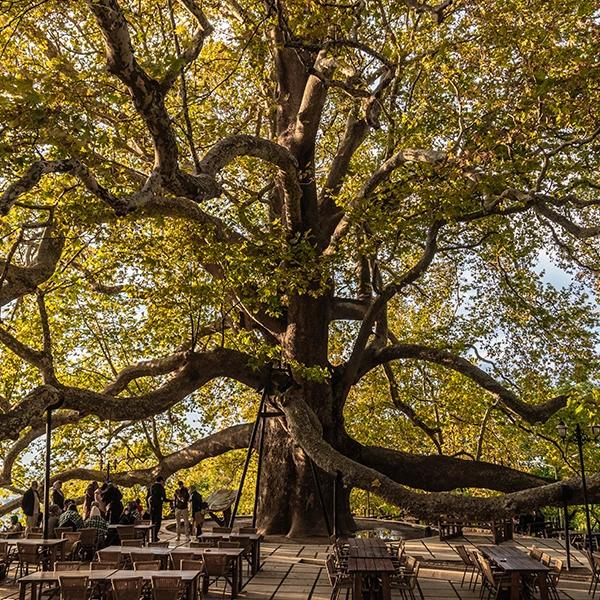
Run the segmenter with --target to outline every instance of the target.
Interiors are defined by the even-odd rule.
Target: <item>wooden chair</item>
[[[220,548],[237,548],[239,549],[241,547],[239,542],[237,541],[231,541],[221,540],[223,541],[219,541],[217,547]]]
[[[104,550],[99,550],[96,554],[99,562],[106,563],[116,563],[122,566],[123,562],[123,556],[120,551]]]
[[[586,554],[590,568],[592,574],[589,589],[587,593],[592,595],[592,600],[594,599],[598,585],[600,581],[600,558],[595,555],[589,551],[587,551]]]
[[[471,588],[472,582],[477,569],[471,558],[464,545],[456,545],[454,548],[459,555],[464,566],[463,575],[461,582],[461,587],[463,587],[467,575],[470,575],[469,585],[469,589]]]
[[[25,538],[26,539],[43,539],[43,533],[42,533],[30,531],[26,533]]]
[[[330,555],[326,560],[326,566],[327,574],[330,584],[332,587],[331,600],[336,600],[339,596],[341,592],[345,590],[347,593],[352,590],[353,582],[351,577],[346,573],[335,568],[334,557]]]
[[[143,540],[141,539],[123,539],[125,540],[121,540],[120,545],[126,547],[139,547],[137,548],[143,547]]]
[[[55,535],[57,539],[62,539],[62,534],[65,532],[72,532],[74,528],[70,527],[56,527],[54,531],[55,531]]]
[[[169,547],[169,541],[158,541],[154,542],[150,542],[146,545],[149,547]]]
[[[544,566],[550,566],[552,561],[551,557],[548,553],[542,552],[541,556],[540,561]]]
[[[94,528],[83,528],[79,530],[80,535],[79,544],[79,554],[83,560],[91,560],[97,550],[99,534],[98,530]]]
[[[534,560],[539,561],[541,561],[542,555],[543,554],[541,550],[535,546],[532,546],[529,551],[529,557]]]
[[[123,579],[116,578],[112,579],[112,595],[114,600],[139,600],[142,593],[144,582],[143,577],[137,577],[135,578],[121,578]]]
[[[143,552],[132,551],[131,553],[126,554],[126,568],[133,568],[133,563],[138,562],[146,562],[152,560],[158,560],[162,565],[162,561],[159,559],[157,559],[151,555]]]
[[[189,544],[191,548],[210,548],[215,547],[213,546],[215,545],[208,541],[204,542],[199,542],[193,541]]]
[[[185,592],[185,587],[180,576],[152,576],[152,592],[153,600],[178,600]]]
[[[252,555],[253,543],[250,537],[242,535],[236,534],[232,534],[230,537],[230,542],[238,542],[241,549],[242,547],[244,551],[241,557],[247,562],[248,572],[249,574],[252,564]]]
[[[230,561],[226,555],[215,552],[208,552],[203,554],[204,568],[204,572],[208,580],[208,585],[213,584],[224,578],[225,582],[223,593],[224,596],[228,583],[232,589],[233,588],[232,577],[232,566]]]
[[[256,534],[257,532],[257,528],[253,527],[239,527],[238,530],[240,534]]]
[[[136,531],[134,525],[117,525],[116,529],[119,539],[122,545],[124,540],[132,540],[136,539]]]
[[[398,575],[394,575],[391,577],[390,584],[391,588],[399,591],[403,597],[409,596],[412,600],[416,600],[415,590],[418,590],[423,599],[422,591],[421,593],[418,579],[418,575],[420,568],[420,562],[416,560],[411,565],[411,571],[404,570],[399,572]]]
[[[137,561],[133,563],[133,569],[136,571],[156,571],[160,570],[161,564],[161,560],[148,560],[146,561]]]
[[[494,594],[494,599],[497,600],[503,591],[510,591],[511,585],[511,580],[510,576],[494,573],[488,560],[483,555],[477,554],[478,560],[481,567],[482,575],[482,585],[488,592],[488,599]]]
[[[559,600],[560,598],[558,587],[559,582],[563,571],[564,564],[563,560],[559,559],[555,559],[552,566],[552,570],[548,573],[547,577],[547,581],[549,594],[554,600]]]
[[[483,580],[483,576],[480,565],[478,557],[481,554],[478,550],[465,547],[465,549],[474,567],[474,571],[472,580],[473,590],[475,590],[480,580]]]
[[[79,541],[81,536],[80,532],[68,531],[62,533],[62,538],[67,540],[62,547],[63,554],[63,558],[70,557],[74,556],[77,550]]]
[[[197,555],[192,551],[184,553],[180,552],[176,553],[170,553],[170,559],[173,569],[180,569],[180,564],[182,560],[193,560]]]
[[[180,570],[194,570],[203,571],[204,563],[203,559],[182,559],[180,562]]]
[[[77,577],[71,576],[59,576],[59,585],[61,597],[61,600],[86,600],[90,597],[89,578],[86,576]]]
[[[102,561],[104,562],[94,561],[89,564],[89,569],[93,571],[98,570],[116,570],[120,568],[120,563],[118,562]]]
[[[18,565],[17,570],[19,574],[18,577],[29,574],[30,567],[35,567],[35,572],[43,567],[43,556],[40,550],[42,546],[34,545],[26,545],[17,542],[17,547]]]
[[[213,533],[231,533],[232,531],[232,527],[215,526],[211,529]]]
[[[77,571],[81,569],[82,563],[78,561],[58,561],[54,563],[54,572],[61,571]]]

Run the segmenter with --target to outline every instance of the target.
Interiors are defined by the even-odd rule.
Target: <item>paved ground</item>
[[[329,600],[331,592],[324,564],[328,549],[326,545],[319,545],[267,542],[263,544],[263,567],[257,575],[247,582],[240,596],[240,600]],[[437,538],[429,538],[406,541],[407,553],[421,558],[425,566],[421,569],[420,582],[426,600],[475,599],[479,598],[479,588],[475,593],[460,585],[462,570],[460,560],[453,546],[457,544],[491,544],[491,537],[481,534],[474,534],[449,542],[442,542]],[[572,560],[573,572],[564,577],[560,586],[562,600],[588,600],[589,572],[585,566],[585,558],[578,552],[574,552]],[[565,550],[561,541],[526,538],[519,538],[507,544],[527,548],[534,544],[542,548],[554,558],[565,558]],[[0,600],[17,598],[16,587],[0,583]],[[223,598],[222,588],[210,589],[209,598]],[[400,595],[393,595],[394,600],[399,599]],[[344,593],[339,598],[346,598]]]

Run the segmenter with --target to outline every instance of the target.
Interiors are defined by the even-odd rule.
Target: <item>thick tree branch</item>
[[[505,406],[531,424],[547,421],[554,414],[566,405],[568,395],[560,395],[542,404],[534,405],[523,402],[516,394],[499,382],[486,372],[464,358],[442,349],[438,349],[416,344],[396,344],[384,348],[368,347],[364,354],[362,363],[357,373],[357,378],[361,377],[368,371],[377,366],[393,360],[402,359],[411,359],[422,360],[449,368],[466,376],[497,397]]]

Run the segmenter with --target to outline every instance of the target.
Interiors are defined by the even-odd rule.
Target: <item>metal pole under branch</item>
[[[582,431],[579,422],[576,427],[576,438],[578,446],[582,483],[582,487],[586,520],[587,534],[590,553],[594,551],[589,504],[588,497],[587,483],[586,481],[584,461],[583,450],[583,444]]]
[[[229,527],[233,527],[240,501],[242,492],[250,462],[251,457],[259,425],[262,419],[262,415],[267,396],[268,396],[268,390],[265,386],[261,399],[259,407],[258,414],[253,427],[243,470],[234,505],[233,511],[232,511],[229,523]]]
[[[45,459],[44,486],[43,530],[43,535],[44,539],[48,539],[49,535],[48,526],[49,518],[50,496],[51,447],[52,437],[52,410],[59,409],[63,402],[63,398],[56,403],[47,407],[46,412],[46,436]]]
[[[256,526],[258,507],[260,492],[260,486],[264,448],[266,418],[262,412],[258,414],[261,420],[259,437],[258,458],[255,492],[252,522],[252,527]]]

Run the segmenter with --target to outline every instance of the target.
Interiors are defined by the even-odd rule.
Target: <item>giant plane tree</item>
[[[559,451],[549,432],[558,420],[595,415],[599,189],[600,80],[598,12],[596,2],[457,0],[438,3],[378,0],[180,0],[15,0],[2,3],[0,77],[0,305],[0,414],[1,484],[6,491],[22,489],[15,471],[23,451],[42,434],[45,408],[60,402],[55,424],[76,442],[80,426],[143,427],[148,445],[160,448],[160,415],[204,418],[219,397],[223,409],[187,448],[155,453],[155,461],[111,473],[121,485],[145,484],[159,472],[165,475],[247,445],[261,390],[266,390],[269,411],[258,518],[262,531],[295,536],[325,529],[310,468],[314,464],[328,507],[336,485],[338,523],[351,528],[351,489],[367,490],[418,517],[432,520],[444,514],[487,519],[561,501],[561,487],[532,468],[544,460],[532,450],[530,463],[516,463],[491,439],[502,423],[505,447],[524,432]],[[64,479],[101,479],[100,465],[65,464],[53,474]],[[580,484],[574,472],[566,484],[577,502]],[[393,439],[385,427],[405,422],[405,433]],[[600,477],[592,474],[589,491],[598,497]]]

